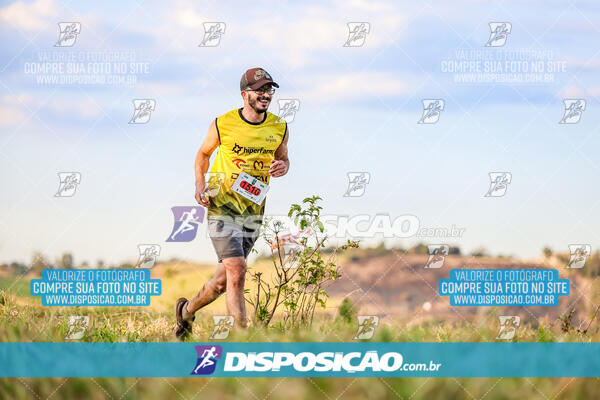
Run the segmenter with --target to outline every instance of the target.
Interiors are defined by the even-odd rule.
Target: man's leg
[[[183,317],[189,319],[196,311],[209,304],[219,297],[226,289],[226,277],[225,268],[222,262],[219,262],[214,275],[210,280],[206,282],[197,294],[189,300],[186,307],[183,311]]]
[[[231,315],[235,318],[235,322],[237,326],[245,328],[247,326],[245,306],[244,289],[246,269],[246,261],[244,257],[229,257],[222,260],[226,274],[227,284],[226,302],[229,315]]]

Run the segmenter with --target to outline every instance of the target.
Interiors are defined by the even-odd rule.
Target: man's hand
[[[282,160],[274,160],[271,164],[269,171],[269,174],[274,177],[280,177],[284,175],[288,172],[288,163]]]
[[[209,197],[208,190],[204,181],[200,181],[196,183],[196,189],[195,198],[198,203],[199,204],[205,207],[208,207],[210,203]]]

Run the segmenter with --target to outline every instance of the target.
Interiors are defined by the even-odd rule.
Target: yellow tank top
[[[217,194],[210,198],[210,203],[207,214],[207,219],[224,219],[242,222],[247,216],[259,216],[259,222],[264,214],[266,200],[259,205],[232,191],[231,187],[241,170],[269,185],[270,178],[268,172],[276,150],[283,141],[287,126],[285,121],[272,113],[266,112],[264,121],[257,123],[253,123],[244,119],[240,109],[232,110],[215,119],[220,144],[218,148],[218,152],[210,170],[211,174],[209,178],[217,178],[220,182],[220,187]]]

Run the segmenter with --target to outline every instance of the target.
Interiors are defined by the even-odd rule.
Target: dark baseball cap
[[[261,68],[250,68],[242,75],[240,83],[240,90],[244,90],[249,87],[254,90],[258,89],[264,85],[269,83],[273,85],[274,87],[279,88],[279,85],[273,81],[271,76],[268,72]]]

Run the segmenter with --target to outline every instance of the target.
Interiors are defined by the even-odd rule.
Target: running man
[[[267,111],[275,90],[279,86],[263,68],[251,68],[243,74],[239,85],[244,104],[243,108],[235,109],[220,116],[210,125],[207,136],[197,154],[195,163],[196,185],[195,197],[198,203],[207,207],[208,232],[218,258],[218,263],[215,274],[189,302],[186,298],[179,298],[175,304],[176,326],[173,333],[182,341],[191,333],[195,312],[212,302],[225,291],[228,313],[234,317],[236,326],[245,328],[247,324],[245,307],[244,290],[247,258],[259,234],[259,229],[264,214],[265,202],[258,204],[232,190],[232,186],[242,171],[268,185],[271,177],[281,177],[289,171],[287,145],[289,134],[286,121]],[[219,191],[212,197],[208,197],[211,191],[205,181],[211,155],[218,146],[219,150],[209,172],[223,175],[225,180]]]
[[[565,113],[565,115],[559,123],[564,123],[568,120],[583,113],[583,106],[582,101],[579,99],[574,102],[570,104],[570,105]]]
[[[201,357],[203,357],[203,358],[202,362],[197,365],[193,372],[194,374],[198,373],[198,370],[214,364],[214,361],[211,359],[216,356],[216,346],[215,348],[214,346],[209,349],[207,349],[202,353]]]
[[[198,217],[195,216],[196,212],[195,207],[190,210],[183,213],[179,221],[182,223],[176,231],[171,235],[171,240],[174,240],[176,236],[182,233],[195,229],[195,225],[199,225]]]
[[[430,118],[440,114],[442,110],[441,108],[440,101],[436,100],[432,102],[424,109],[425,113],[424,111],[422,118],[419,121],[419,123],[423,123]]]

